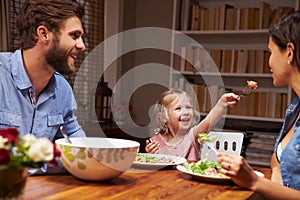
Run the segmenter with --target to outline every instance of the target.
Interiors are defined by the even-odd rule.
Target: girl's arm
[[[239,95],[237,95],[233,93],[226,93],[222,95],[222,96],[218,101],[216,105],[215,105],[204,119],[197,125],[196,126],[195,137],[197,137],[198,133],[208,133],[211,128],[212,127],[220,120],[224,113],[227,106],[232,107],[234,107],[236,104],[240,99]]]

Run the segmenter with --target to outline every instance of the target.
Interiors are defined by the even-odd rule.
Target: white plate
[[[223,177],[213,176],[205,175],[197,174],[199,173],[188,172],[184,166],[180,165],[179,164],[176,168],[180,171],[185,173],[188,174],[192,175],[192,177],[198,180],[208,182],[224,184],[233,184],[233,181],[228,177],[229,178]],[[258,176],[263,177],[264,177],[264,174],[260,172],[256,171],[254,171]]]
[[[188,161],[186,159],[182,157],[169,155],[161,154],[153,154],[141,153],[137,153],[140,155],[150,155],[156,158],[160,158],[158,159],[165,157],[169,158],[173,160],[173,163],[152,163],[140,162],[134,161],[133,163],[133,167],[146,167],[162,168],[167,166],[171,166],[180,165]]]

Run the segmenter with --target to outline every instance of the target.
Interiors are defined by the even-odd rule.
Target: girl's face
[[[270,70],[272,74],[273,82],[274,86],[281,86],[286,85],[288,84],[291,77],[291,72],[292,72],[290,63],[289,65],[288,62],[288,54],[287,50],[284,51],[280,51],[279,47],[274,43],[271,36],[269,38],[269,42],[268,46],[270,53],[269,62]]]
[[[175,133],[175,134],[179,131],[188,131],[191,126],[194,118],[192,106],[190,102],[190,99],[185,95],[178,95],[178,98],[174,99],[170,104],[167,109],[168,117],[168,123],[169,129]]]

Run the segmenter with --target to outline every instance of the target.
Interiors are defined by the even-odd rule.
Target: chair
[[[212,142],[207,142],[203,144],[202,145],[201,155],[201,159],[204,159],[207,155],[209,160],[217,161],[217,158],[214,151],[213,152],[213,147],[219,152],[226,152],[235,154],[240,155],[242,147],[244,135],[242,132],[228,132],[216,131],[212,131],[208,133],[211,136],[216,136],[216,140]],[[210,148],[211,145],[212,148]]]

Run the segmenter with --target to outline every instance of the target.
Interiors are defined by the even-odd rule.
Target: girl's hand
[[[159,151],[159,145],[157,141],[154,141],[150,142],[150,140],[146,140],[146,145],[145,149],[147,153],[157,154]]]
[[[226,106],[233,107],[234,107],[239,100],[240,100],[240,96],[236,94],[232,93],[227,93],[223,94],[221,98],[220,98],[218,103],[223,105],[223,107],[228,107]]]

